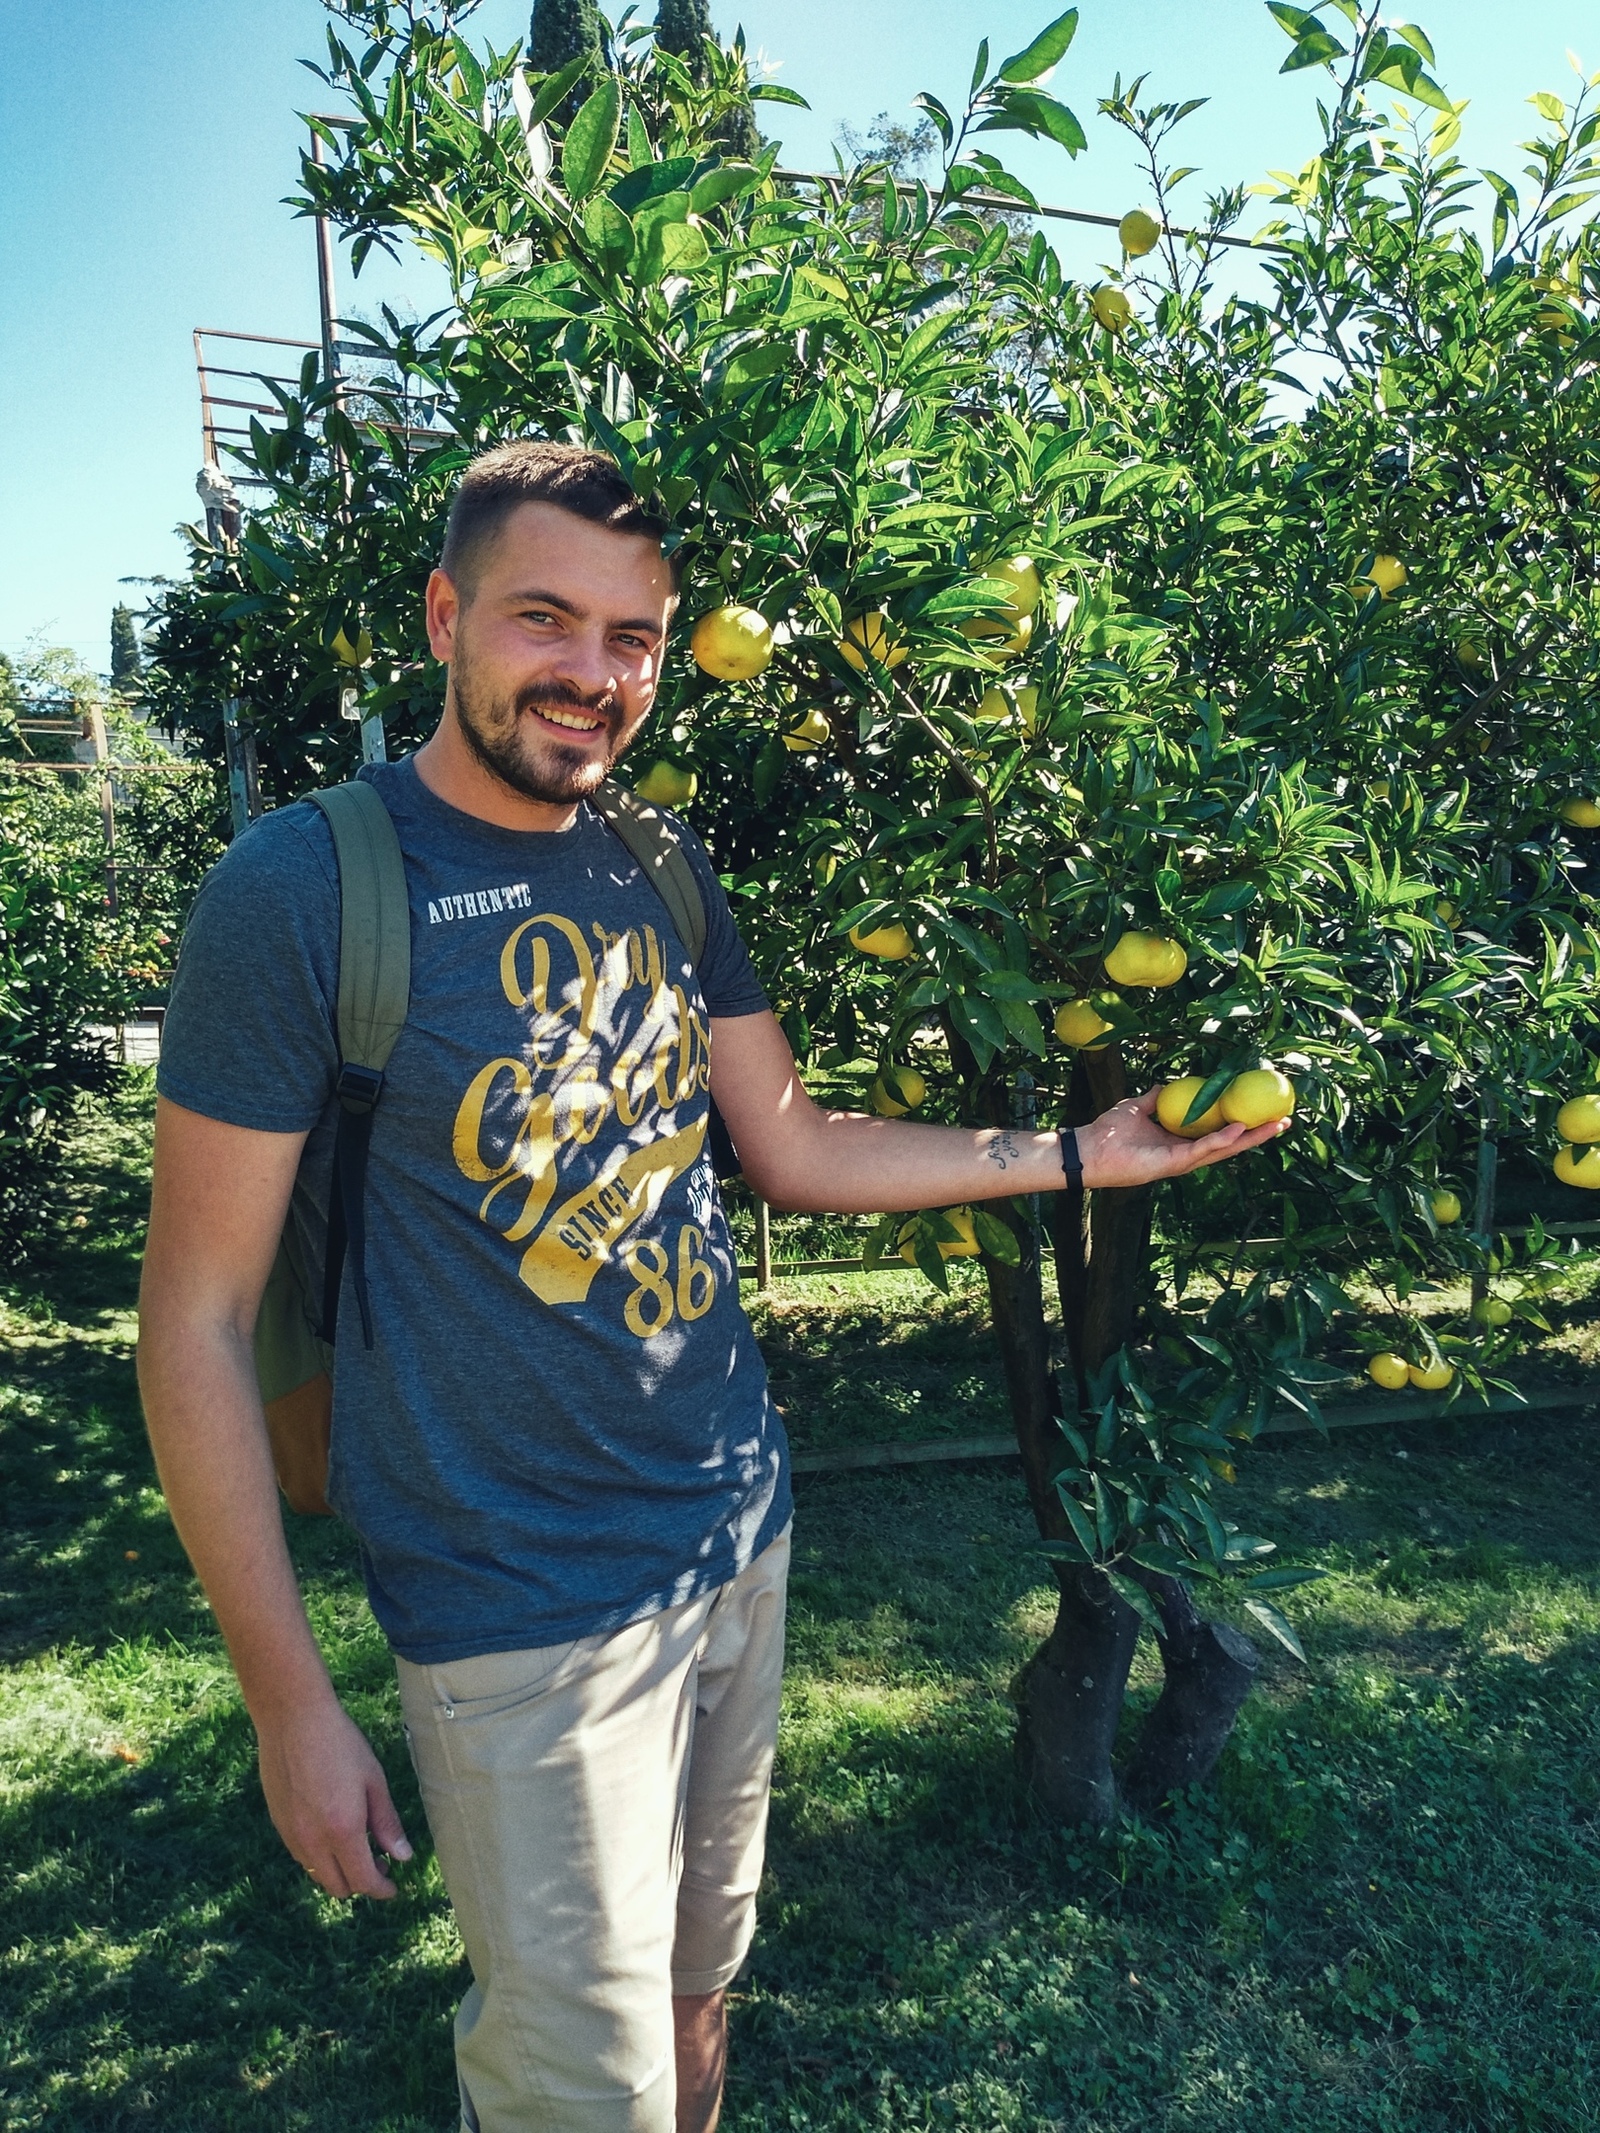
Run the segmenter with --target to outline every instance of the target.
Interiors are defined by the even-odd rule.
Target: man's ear
[[[427,630],[433,657],[447,665],[454,656],[456,631],[460,614],[466,604],[453,580],[442,569],[436,568],[431,574],[427,585],[425,602]]]

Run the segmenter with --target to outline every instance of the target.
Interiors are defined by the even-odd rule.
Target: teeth
[[[597,719],[586,718],[553,706],[541,707],[540,715],[550,722],[581,732],[597,731],[604,722]]]

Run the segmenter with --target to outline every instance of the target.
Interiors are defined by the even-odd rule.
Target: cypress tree
[[[657,48],[685,58],[693,80],[704,85],[707,78],[703,40],[716,34],[708,0],[659,0],[654,35]],[[742,102],[725,113],[717,125],[714,136],[722,150],[733,159],[750,160],[759,154],[763,141],[750,103]]]
[[[598,67],[601,55],[599,19],[595,0],[535,0],[529,31],[528,66],[538,73],[555,73],[581,55],[592,54]]]
[[[142,655],[139,636],[131,611],[125,604],[119,603],[114,608],[111,620],[110,641],[111,666],[110,677],[112,687],[126,694],[136,693],[142,685]]]
[[[695,80],[704,78],[703,40],[714,33],[708,0],[659,0],[655,29],[655,42],[658,48],[686,58]]]

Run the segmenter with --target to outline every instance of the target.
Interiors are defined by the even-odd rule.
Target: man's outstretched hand
[[[358,1726],[332,1698],[310,1710],[258,1727],[260,1776],[271,1818],[289,1852],[328,1895],[389,1898],[398,1891],[376,1857],[406,1861],[413,1855],[380,1764]]]
[[[1254,1129],[1231,1123],[1204,1137],[1190,1141],[1165,1130],[1155,1116],[1159,1090],[1153,1088],[1143,1095],[1120,1103],[1076,1131],[1087,1188],[1118,1188],[1138,1186],[1185,1174],[1260,1147],[1287,1131],[1292,1121],[1286,1118]]]

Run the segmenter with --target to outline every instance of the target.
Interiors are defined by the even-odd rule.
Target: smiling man
[[[340,1309],[328,1495],[359,1537],[371,1605],[396,1655],[409,1749],[474,1978],[455,2026],[463,2126],[492,2133],[708,2133],[718,2120],[725,2050],[724,1994],[751,1942],[776,1728],[791,1507],[784,1436],[737,1292],[736,1264],[706,1144],[712,1090],[754,1187],[778,1206],[871,1212],[1059,1189],[1077,1159],[1088,1186],[1143,1183],[1256,1147],[1278,1127],[1178,1141],[1153,1121],[1153,1093],[1069,1135],[973,1131],[819,1111],[807,1099],[703,849],[677,824],[708,920],[694,961],[646,875],[590,800],[651,712],[678,590],[661,535],[609,460],[566,446],[523,442],[483,455],[464,474],[426,601],[430,643],[450,673],[440,726],[414,757],[365,772],[393,818],[404,859],[412,929],[412,996],[373,1121],[364,1196],[371,1345],[354,1329],[348,1265]],[[152,1441],[173,1516],[223,1630],[258,1736],[262,1787],[277,1831],[309,1875],[334,1896],[394,1894],[387,1864],[411,1854],[376,1757],[338,1702],[300,1600],[282,1528],[251,1343],[257,1310],[290,1206],[308,1264],[322,1258],[337,1107],[340,880],[326,817],[302,803],[255,824],[208,877],[187,931],[165,1032],[139,1366]]]

